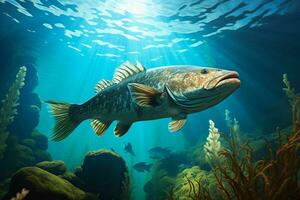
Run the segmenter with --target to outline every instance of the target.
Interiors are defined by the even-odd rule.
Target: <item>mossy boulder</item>
[[[73,185],[77,187],[82,188],[83,186],[84,185],[82,180],[73,173],[69,172],[65,172],[64,174],[58,176],[68,181],[73,184]]]
[[[4,200],[10,199],[15,196],[15,194],[25,188],[30,191],[26,199],[37,200],[76,200],[91,200],[95,199],[95,196],[84,192],[67,181],[63,179],[44,170],[37,167],[27,167],[20,170],[12,177],[8,193],[5,195]]]
[[[3,179],[10,177],[14,172],[23,167],[30,166],[34,165],[36,161],[35,160],[32,149],[24,145],[19,144],[15,144],[15,145],[7,147],[5,152],[4,154],[4,158],[0,160],[0,180]]]
[[[64,162],[59,160],[54,160],[56,161],[44,161],[36,164],[36,166],[53,174],[57,175],[61,175],[65,173],[66,173],[67,169]]]
[[[2,199],[5,195],[7,192],[9,188],[10,178],[9,178],[5,180],[0,183],[0,199]]]
[[[24,139],[21,141],[21,145],[22,144],[32,149],[35,149],[36,145],[36,144],[35,140],[31,139]]]
[[[81,169],[76,172],[76,175],[83,181],[84,185],[82,189],[88,192],[99,194],[102,200],[109,200],[113,199],[116,200],[121,199],[123,200],[121,196],[124,195],[124,190],[128,190],[129,186],[128,174],[128,170],[124,160],[119,155],[114,152],[106,150],[100,150],[96,151],[90,152],[85,156]]]
[[[209,173],[206,171],[202,170],[197,166],[193,166],[193,167],[183,170],[182,172],[177,175],[174,188],[174,195],[178,200],[193,199],[199,197],[199,195],[204,198],[204,189],[209,192],[209,196],[216,197],[214,198],[219,199],[220,197],[215,195],[217,195],[216,190],[216,183],[213,174]]]
[[[50,153],[44,150],[42,150],[38,149],[33,152],[33,153],[37,163],[40,162],[44,161],[48,161],[52,160]]]
[[[36,147],[39,149],[43,150],[47,150],[48,148],[48,138],[44,135],[38,132],[39,131],[34,131],[31,135],[31,139],[35,140],[36,144]]]
[[[178,174],[175,182],[174,191],[175,197],[177,197],[181,199],[185,199],[192,198],[188,195],[194,195],[189,193],[192,191],[190,185],[188,181],[191,181],[193,185],[197,188],[195,189],[198,190],[198,186],[197,181],[201,181],[205,178],[206,174],[206,172],[202,170],[197,166],[195,166],[184,170],[180,173]]]

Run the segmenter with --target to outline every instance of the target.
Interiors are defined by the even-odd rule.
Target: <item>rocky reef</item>
[[[15,80],[7,90],[6,95],[0,94],[0,95],[5,97],[2,102],[0,113],[0,183],[1,181],[0,199],[8,185],[10,178],[15,172],[23,167],[32,166],[39,162],[47,160],[51,160],[51,155],[47,152],[48,144],[48,138],[42,134],[38,132],[35,128],[38,123],[40,105],[41,103],[37,95],[32,92],[37,83],[37,75],[34,66],[29,64],[28,66],[19,68],[19,71],[16,76]],[[13,81],[10,80],[11,77],[8,70],[3,70],[3,79],[5,84],[1,85],[0,91],[4,92],[3,88],[9,83]]]
[[[77,168],[74,173],[68,171],[63,161],[45,161],[38,163],[33,167],[26,167],[19,170],[12,176],[7,194],[5,195],[4,200],[13,198],[16,193],[24,188],[30,192],[26,195],[26,199],[38,200],[42,199],[49,200],[57,199],[58,200],[71,200],[75,199],[82,200],[95,200],[93,199],[109,200],[113,199],[118,200],[130,200],[130,185],[127,167],[124,160],[117,154],[111,151],[105,150],[100,150],[98,151],[90,152],[85,156],[83,164]]]

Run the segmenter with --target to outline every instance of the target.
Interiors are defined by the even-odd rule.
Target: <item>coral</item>
[[[21,169],[12,177],[8,193],[3,199],[5,200],[10,199],[20,190],[25,187],[30,191],[26,198],[30,199],[57,200],[72,200],[76,199],[81,200],[85,200],[89,199],[92,200],[96,199],[96,196],[87,193],[74,186],[67,181],[59,177],[37,167],[26,167]]]
[[[209,120],[209,134],[207,138],[207,140],[204,146],[205,158],[207,161],[211,161],[212,160],[217,159],[218,155],[218,153],[221,149],[221,144],[219,140],[220,134],[218,130],[215,126],[214,122],[211,120]]]
[[[16,197],[14,197],[10,200],[22,200],[28,195],[29,191],[30,190],[28,190],[24,188],[23,188],[19,194],[19,191],[16,195]]]
[[[3,152],[4,152],[7,145],[5,144],[8,134],[7,129],[9,125],[13,122],[14,118],[17,113],[17,111],[16,107],[19,105],[18,102],[20,94],[20,89],[25,85],[24,80],[25,82],[26,71],[26,67],[24,66],[22,67],[21,67],[16,77],[15,81],[9,89],[4,100],[2,102],[2,106],[0,112],[0,159],[3,158]]]

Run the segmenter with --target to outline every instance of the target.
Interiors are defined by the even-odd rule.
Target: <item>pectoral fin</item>
[[[174,117],[170,123],[169,121],[168,128],[171,133],[172,132],[176,132],[180,130],[185,125],[186,121],[186,116],[176,119]]]
[[[91,121],[91,125],[97,135],[99,136],[103,135],[106,129],[110,126],[111,122],[102,122],[99,120],[95,119]]]
[[[128,131],[132,124],[126,124],[119,122],[118,124],[117,122],[116,128],[115,126],[114,132],[117,137],[121,137],[122,136]]]
[[[160,97],[162,93],[159,91],[153,88],[146,85],[141,84],[137,83],[129,83],[128,85],[133,101],[139,105],[139,106],[148,107],[157,105],[159,102]]]

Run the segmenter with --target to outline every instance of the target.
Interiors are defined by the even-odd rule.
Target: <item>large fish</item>
[[[172,117],[168,127],[171,132],[175,132],[179,130],[184,126],[188,114],[198,112],[208,108],[220,102],[228,96],[240,86],[239,76],[237,72],[211,68],[185,65],[160,67],[147,70],[138,62],[134,65],[127,61],[117,68],[114,74],[112,81],[106,80],[101,80],[96,86],[96,95],[86,102],[80,105],[53,101],[48,101],[56,121],[54,129],[53,140],[59,141],[67,137],[83,120],[92,119],[91,124],[94,130],[98,135],[102,135],[112,122],[117,120],[118,122],[114,130],[115,136],[121,136],[125,134],[134,122],[138,121],[151,120]]]

